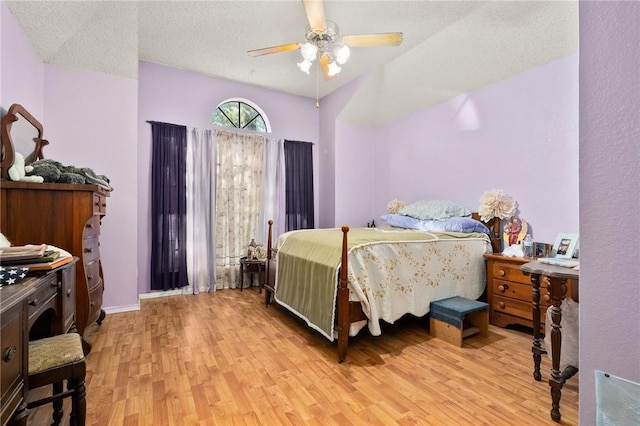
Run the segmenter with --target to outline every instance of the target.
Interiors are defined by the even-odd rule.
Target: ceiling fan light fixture
[[[298,66],[300,70],[308,75],[310,74],[310,68],[312,64],[312,61],[308,59],[305,58],[302,62],[297,63]]]
[[[316,59],[318,50],[318,47],[314,44],[307,42],[308,43],[304,43],[301,47],[301,53],[303,58],[307,61],[311,62]]]
[[[333,61],[328,64],[328,70],[327,75],[330,76],[334,76],[340,72],[341,71],[341,67],[336,64],[336,61]]]
[[[350,56],[350,50],[348,46],[340,44],[335,47],[334,51],[334,55],[335,59],[338,64],[342,65],[346,63]]]

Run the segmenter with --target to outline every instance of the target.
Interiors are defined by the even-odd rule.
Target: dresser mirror
[[[2,140],[0,170],[0,177],[4,179],[8,179],[8,169],[13,165],[15,157],[15,153],[19,153],[23,155],[25,159],[25,164],[29,164],[37,160],[44,158],[42,152],[43,147],[49,143],[42,138],[43,132],[42,124],[23,107],[19,104],[13,104],[0,122],[0,129]]]

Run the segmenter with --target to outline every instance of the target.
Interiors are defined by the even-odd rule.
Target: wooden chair
[[[85,383],[86,365],[80,335],[76,333],[66,333],[29,342],[29,366],[28,386],[30,390],[52,384],[52,395],[38,400],[27,402],[27,408],[33,408],[53,402],[53,425],[59,425],[63,415],[63,399],[71,395],[72,407],[70,418],[70,425],[84,426],[86,418],[86,398]],[[66,379],[67,383],[67,390],[63,390],[63,383]]]

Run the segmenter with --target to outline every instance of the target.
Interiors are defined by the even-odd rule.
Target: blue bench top
[[[430,307],[430,311],[440,311],[464,315],[464,314],[481,310],[488,309],[488,304],[484,302],[473,300],[458,296],[431,302]]]

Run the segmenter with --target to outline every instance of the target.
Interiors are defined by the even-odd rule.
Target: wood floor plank
[[[87,425],[101,426],[242,425],[443,425],[558,425],[550,419],[551,402],[548,383],[550,364],[549,358],[543,355],[543,380],[537,383],[532,376],[531,336],[519,331],[490,327],[488,337],[475,336],[464,340],[462,349],[431,337],[425,319],[403,318],[394,325],[383,324],[383,336],[373,337],[365,330],[351,340],[347,361],[338,364],[335,345],[305,325],[300,319],[278,306],[264,307],[263,296],[253,289],[220,291],[210,294],[142,299],[140,311],[108,315],[96,332],[93,349],[87,360]],[[578,425],[578,375],[564,386],[561,402],[562,425]],[[48,425],[52,409],[46,406],[32,410],[29,426]],[[68,417],[69,402],[65,402],[65,422]]]

